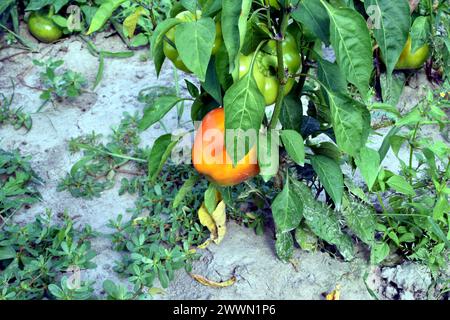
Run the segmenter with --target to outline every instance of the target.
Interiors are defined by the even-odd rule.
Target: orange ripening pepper
[[[195,169],[200,173],[204,175],[211,181],[220,186],[230,186],[238,184],[251,178],[259,174],[260,170],[257,160],[257,155],[256,146],[253,147],[237,165],[233,167],[232,161],[226,150],[224,142],[225,122],[225,114],[223,108],[218,108],[209,112],[203,119],[200,127],[196,135],[192,152],[192,157]]]

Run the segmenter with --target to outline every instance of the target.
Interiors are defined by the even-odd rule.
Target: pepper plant
[[[154,106],[146,109],[138,127],[143,131],[160,120],[174,107],[184,100],[192,100],[191,121],[201,121],[192,152],[193,166],[211,182],[199,212],[200,219],[206,212],[212,217],[223,201],[229,209],[235,199],[228,196],[236,185],[259,174],[266,182],[273,181],[278,194],[271,202],[272,217],[275,223],[276,250],[280,259],[289,260],[292,254],[294,238],[301,244],[312,234],[337,248],[345,259],[352,259],[354,251],[350,234],[357,236],[372,249],[372,261],[379,262],[386,257],[386,246],[378,241],[375,228],[378,217],[371,203],[364,201],[359,189],[352,188],[345,181],[340,164],[346,163],[363,175],[367,190],[372,190],[375,182],[390,178],[393,192],[399,192],[404,179],[388,177],[374,168],[373,159],[378,159],[368,143],[374,131],[371,125],[371,114],[377,110],[398,114],[393,97],[398,85],[397,80],[404,69],[414,72],[436,56],[435,49],[430,47],[440,36],[441,18],[448,14],[448,2],[436,1],[423,13],[422,8],[429,1],[422,1],[419,7],[410,6],[409,1],[368,0],[363,1],[291,0],[267,1],[190,0],[181,2],[168,19],[158,24],[152,36],[151,48],[158,75],[167,57],[179,69],[193,74],[199,79],[200,87],[187,83],[192,98],[183,98],[172,94],[156,98]],[[155,141],[149,160],[163,163],[180,139],[165,137]],[[445,233],[449,225],[436,223],[430,231],[436,238]],[[336,59],[324,56],[322,46],[332,46]],[[448,218],[448,207],[438,216]],[[392,146],[384,144],[385,152]],[[448,194],[444,193],[443,198],[448,201]],[[389,213],[387,208],[380,213]]]

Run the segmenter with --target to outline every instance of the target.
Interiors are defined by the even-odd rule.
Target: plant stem
[[[288,25],[290,14],[286,12],[283,15],[283,17],[280,28],[280,36],[276,43],[277,59],[278,64],[277,69],[279,85],[278,93],[274,110],[269,126],[270,129],[275,129],[281,112],[282,103],[284,98],[284,91],[286,83],[286,76],[284,70],[283,48],[282,43],[284,40],[285,33]]]
[[[420,122],[417,122],[415,126],[412,138],[410,142],[410,146],[409,163],[409,169],[411,172],[412,168],[413,154],[414,148],[413,144],[414,145],[417,135],[418,127],[419,129]],[[410,184],[412,184],[412,176],[409,172],[408,174],[410,174],[409,179]]]

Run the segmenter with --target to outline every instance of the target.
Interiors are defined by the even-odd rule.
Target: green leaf
[[[117,292],[117,287],[115,283],[111,280],[108,279],[103,282],[103,288],[104,290],[107,294],[108,295],[114,298],[116,298]]]
[[[394,106],[397,106],[405,85],[406,79],[405,75],[402,73],[395,73],[388,77],[384,72],[380,77],[381,86],[383,99],[384,102]]]
[[[355,159],[356,164],[360,171],[368,187],[369,191],[371,191],[374,184],[377,179],[378,174],[380,169],[380,156],[378,152],[372,149],[367,147],[363,147],[360,151],[359,155]]]
[[[283,103],[281,109],[280,117],[280,121],[284,129],[290,130],[294,130],[300,132],[301,128],[303,111],[301,99],[293,94],[289,94],[283,99]]]
[[[126,1],[127,0],[108,0],[102,4],[97,10],[93,18],[88,31],[86,35],[89,35],[99,30],[111,17],[114,12],[120,5]]]
[[[296,181],[292,185],[294,191],[301,200],[303,204],[303,215],[305,222],[314,234],[315,234],[321,239],[331,244],[335,245],[346,260],[350,260],[354,258],[354,248],[350,237],[341,231],[339,222],[335,213],[328,208],[322,203],[316,201],[312,194],[310,189],[304,184]]]
[[[257,11],[254,11],[249,19],[247,23],[247,30],[245,36],[244,42],[242,45],[241,53],[245,55],[249,55],[253,53],[261,42],[262,41],[270,39],[269,35],[261,28],[259,16]]]
[[[174,140],[171,134],[167,134],[161,136],[155,141],[150,153],[148,160],[148,176],[150,181],[154,182],[161,171],[164,165],[171,153],[176,144],[178,143],[179,139]]]
[[[58,13],[61,9],[63,7],[69,3],[71,1],[69,0],[55,0],[53,4],[53,5],[55,9],[55,13]]]
[[[260,168],[260,175],[266,183],[267,182],[278,173],[279,167],[279,142],[278,131],[272,130],[265,130],[259,133],[258,140],[258,150],[257,154],[258,158],[258,164]]]
[[[181,0],[180,2],[183,7],[189,11],[194,13],[196,11],[198,4],[198,0]]]
[[[370,246],[374,243],[375,239],[376,226],[377,222],[376,219],[376,215],[372,207],[368,205],[357,200],[350,195],[344,197],[344,203],[342,213],[345,219],[346,224],[358,238],[366,244]]]
[[[50,284],[48,287],[49,290],[52,295],[56,298],[60,299],[64,297],[64,293],[63,290],[56,285],[54,284]]]
[[[159,76],[162,65],[165,59],[165,56],[163,51],[164,39],[165,34],[172,28],[181,23],[180,19],[173,18],[169,18],[159,23],[153,33],[151,40],[151,45],[150,45],[157,75]]]
[[[332,63],[322,58],[316,53],[317,65],[318,63],[317,75],[319,80],[331,91],[336,92],[345,93],[347,90],[347,82],[345,76],[339,67],[336,63]]]
[[[416,193],[411,185],[406,180],[403,176],[395,175],[390,178],[387,181],[388,186],[392,188],[397,192],[410,196],[414,196],[417,194]]]
[[[202,84],[203,89],[209,94],[221,105],[223,104],[222,97],[222,91],[216,69],[216,61],[215,63],[216,57],[212,56],[208,65],[205,81]]]
[[[182,187],[178,190],[177,194],[174,199],[172,207],[174,208],[178,208],[181,203],[184,199],[188,193],[190,193],[197,182],[200,178],[198,175],[191,175],[188,180],[185,181]]]
[[[303,24],[323,42],[328,45],[330,41],[330,21],[326,10],[322,4],[317,0],[304,0],[300,2],[298,7],[293,11],[292,16],[295,20]]]
[[[204,82],[215,39],[215,24],[213,18],[202,18],[196,21],[185,22],[177,26],[175,32],[175,44],[179,54],[183,62],[189,70],[190,70],[198,77],[200,81]]]
[[[213,213],[217,206],[218,202],[218,200],[216,194],[217,191],[214,185],[213,184],[209,184],[209,186],[205,193],[204,199],[205,201],[205,206],[207,210],[209,213]]]
[[[383,242],[384,243],[376,243],[371,249],[371,255],[370,259],[372,264],[374,265],[378,265],[379,264],[389,255],[390,251],[388,244]]]
[[[394,1],[390,0],[366,0],[364,3],[368,15],[374,17],[374,22],[373,33],[381,51],[382,56],[387,68],[388,75],[392,74],[393,71],[407,40],[411,24],[410,9],[409,4],[407,0],[398,0]]]
[[[323,0],[320,1],[324,4],[328,12],[330,19],[330,33],[331,43],[336,54],[337,62],[340,68],[344,73],[348,81],[356,86],[364,97],[368,94],[369,84],[373,68],[373,61],[372,46],[369,32],[365,19],[356,11],[349,8],[334,8]]]
[[[310,251],[315,251],[317,248],[317,244],[318,240],[317,236],[310,231],[307,227],[303,226],[299,226],[295,231],[295,239],[298,244],[302,250],[312,252]]]
[[[16,252],[13,247],[0,247],[0,261],[3,260],[11,259],[16,257]]]
[[[275,247],[277,255],[282,261],[286,262],[290,260],[293,254],[294,246],[293,238],[291,233],[287,232],[283,233],[278,233],[276,234],[276,238]]]
[[[295,162],[299,165],[304,166],[305,156],[304,141],[302,136],[296,131],[292,130],[281,130],[281,137],[283,144],[285,147],[287,152],[294,162]]]
[[[54,0],[31,0],[28,4],[25,10],[28,11],[37,11],[49,5],[53,4]]]
[[[231,139],[225,138],[226,148],[233,162],[236,163],[246,155],[245,150],[238,150],[239,145],[235,142],[247,133],[258,135],[259,131],[264,116],[265,108],[265,101],[257,86],[255,79],[253,77],[253,72],[249,72],[231,86],[225,94],[224,98],[225,120],[225,130],[231,130],[235,133],[233,141],[227,141]],[[249,148],[253,147],[250,143]]]
[[[371,122],[370,113],[364,105],[348,96],[328,91],[331,110],[333,128],[335,133],[338,146],[345,152],[354,157],[358,155],[359,151],[366,143],[371,129],[370,124]]]
[[[324,187],[326,191],[332,198],[338,210],[341,207],[344,187],[344,181],[342,172],[340,167],[338,163],[334,160],[325,156],[320,155],[316,155],[311,158],[311,164],[314,170],[317,174],[321,183]]]
[[[247,18],[251,8],[252,0],[234,0],[232,1],[222,1],[221,24],[224,42],[226,48],[228,52],[229,60],[229,73],[233,73],[238,65],[238,58],[240,50],[243,45],[247,28]]]
[[[164,268],[160,267],[158,271],[158,276],[160,283],[163,288],[167,288],[169,284],[169,278],[167,272]]]
[[[384,138],[381,146],[379,150],[378,151],[380,160],[380,164],[382,163],[386,156],[388,152],[391,145],[390,142],[390,138],[393,136],[397,134],[400,129],[401,128],[395,127],[393,127]]]
[[[415,54],[414,53],[423,46],[427,44],[431,33],[431,24],[429,16],[418,16],[415,20],[411,28],[411,42],[412,40],[411,47],[411,53]]]
[[[181,99],[175,96],[163,96],[157,98],[154,103],[154,105],[146,109],[142,118],[139,123],[139,128],[142,132],[163,118],[175,105],[181,101],[186,99]]]
[[[4,13],[7,8],[12,4],[15,3],[15,0],[6,0],[1,3],[0,4],[0,15]]]
[[[401,115],[396,106],[386,103],[381,103],[375,102],[370,106],[370,110],[379,110],[384,111],[396,116],[397,117],[401,117]]]
[[[292,189],[290,185],[290,181],[289,176],[283,189],[276,197],[271,205],[273,218],[275,223],[277,233],[285,233],[293,230],[298,227],[300,223],[302,218],[303,204],[299,198]]]

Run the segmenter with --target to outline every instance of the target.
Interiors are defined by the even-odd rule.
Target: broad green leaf
[[[213,18],[201,18],[200,20],[187,22],[181,24],[176,27],[175,34],[175,44],[182,60],[186,67],[194,73],[198,77],[200,81],[204,82],[215,39],[215,24]]]
[[[296,131],[292,130],[281,130],[281,137],[283,144],[285,147],[287,152],[294,162],[295,162],[299,165],[304,166],[305,156],[304,141],[302,136]]]
[[[401,117],[401,115],[396,106],[387,103],[383,103],[375,102],[370,106],[370,110],[379,110],[384,111],[396,116],[397,117]]]
[[[431,25],[429,16],[418,16],[415,20],[411,28],[410,35],[411,33],[411,53],[415,53],[418,49],[427,44],[431,33]]]
[[[328,141],[324,141],[316,145],[310,145],[309,147],[313,150],[315,155],[321,155],[325,156],[334,160],[338,163],[340,162],[342,156],[342,152],[341,151],[337,146],[337,145],[333,143]]]
[[[294,247],[294,243],[293,238],[291,233],[287,232],[285,233],[278,233],[276,234],[276,238],[275,247],[277,255],[279,259],[286,262],[290,260],[293,254]]]
[[[179,206],[186,196],[187,194],[191,192],[194,186],[199,179],[200,177],[197,175],[191,175],[188,180],[185,181],[182,187],[178,190],[177,194],[174,199],[172,208],[173,207],[174,208],[180,207]]]
[[[247,23],[247,28],[244,41],[242,45],[241,53],[245,55],[249,55],[253,53],[261,42],[270,38],[268,34],[261,28],[260,22],[257,11],[254,11]]]
[[[326,10],[322,4],[317,0],[303,0],[293,12],[292,17],[297,21],[301,23],[309,29],[313,33],[323,42],[328,45],[330,41],[330,21]]]
[[[375,239],[376,224],[377,224],[376,218],[376,214],[372,207],[357,200],[349,195],[344,196],[344,203],[342,213],[345,219],[347,225],[355,234],[362,241],[366,244],[370,246],[374,243]]]
[[[2,260],[11,259],[16,257],[16,252],[13,247],[0,247],[0,261]]]
[[[52,21],[59,26],[63,28],[66,28],[67,26],[67,19],[59,15],[53,15],[52,17]]]
[[[346,260],[351,260],[354,256],[354,248],[350,237],[344,233],[342,231],[338,220],[336,214],[323,204],[317,201],[313,196],[310,189],[305,184],[296,181],[291,184],[296,194],[301,200],[303,204],[303,215],[305,222],[314,234],[315,234],[321,239],[331,244],[335,244],[339,251]]]
[[[198,0],[181,0],[180,2],[183,7],[189,11],[195,13],[196,9],[197,10],[199,3],[198,5]]]
[[[373,27],[373,33],[381,51],[382,56],[387,68],[388,75],[392,74],[393,71],[407,40],[411,24],[410,11],[408,0],[398,0],[394,1],[390,0],[366,0],[364,3],[368,15],[373,17],[372,21]]]
[[[294,130],[300,132],[301,128],[303,111],[301,99],[293,94],[289,94],[283,99],[283,103],[281,109],[280,117],[280,121],[284,129],[289,130]]]
[[[28,11],[37,11],[49,5],[53,4],[54,0],[31,0],[28,4],[25,10]]]
[[[345,76],[342,72],[339,67],[336,63],[332,63],[322,58],[316,53],[317,65],[318,63],[317,75],[319,80],[331,91],[336,92],[345,93],[347,90],[347,84]]]
[[[417,107],[415,107],[415,108],[405,115],[404,114],[400,120],[396,122],[396,126],[399,127],[403,126],[414,125],[421,121],[422,119],[422,115],[420,109]]]
[[[344,187],[344,183],[343,174],[339,165],[336,161],[332,159],[325,156],[320,155],[316,155],[311,158],[311,164],[314,170],[317,174],[321,183],[324,187],[327,193],[330,195],[338,210],[340,209],[342,202],[343,193]]]
[[[388,77],[384,72],[380,77],[380,81],[381,85],[383,100],[384,102],[394,106],[397,106],[402,93],[406,82],[406,76],[402,73],[395,73]]]
[[[55,9],[55,13],[58,13],[60,10],[62,8],[70,2],[70,0],[58,0],[54,1],[53,5]]]
[[[152,106],[144,110],[144,114],[142,118],[139,123],[139,128],[142,132],[160,120],[179,102],[185,100],[179,98],[175,96],[163,96],[157,98]]]
[[[348,96],[334,93],[328,91],[331,110],[333,128],[338,146],[345,152],[354,157],[358,155],[359,151],[366,143],[371,129],[370,124],[371,120],[370,113],[366,107],[366,106]]]
[[[205,0],[204,2],[203,0],[202,11],[203,11],[202,14],[204,16],[212,16],[216,13],[221,10],[222,6],[222,0]]]
[[[86,35],[89,35],[99,30],[108,20],[119,6],[127,0],[107,0],[106,2],[102,3],[102,4],[97,10],[93,18],[88,31]]]
[[[232,1],[222,1],[221,24],[224,42],[226,48],[229,56],[229,73],[233,73],[238,65],[238,58],[240,50],[243,45],[247,28],[247,20],[250,10],[252,2],[251,0],[234,0]]]
[[[205,81],[202,84],[203,89],[213,97],[218,103],[222,105],[223,104],[222,97],[222,91],[218,77],[216,69],[216,57],[212,56],[208,65]]]
[[[378,174],[380,169],[380,156],[378,152],[372,149],[367,147],[363,147],[360,151],[359,155],[355,159],[356,164],[360,171],[368,187],[369,191],[371,191],[374,184],[377,179]]]
[[[224,98],[225,120],[225,130],[233,130],[235,136],[232,142],[225,138],[226,148],[233,162],[236,163],[245,156],[244,150],[238,150],[237,140],[241,140],[242,136],[246,134],[258,134],[264,116],[265,108],[265,101],[257,86],[256,82],[253,76],[253,72],[249,72],[231,86],[225,94]],[[253,146],[249,145],[250,149]]]
[[[391,144],[390,143],[390,138],[395,135],[397,134],[400,129],[401,128],[395,127],[393,127],[384,138],[381,146],[379,150],[378,151],[380,160],[380,164],[382,163],[386,156],[389,150]]]
[[[411,185],[406,180],[403,176],[395,175],[390,178],[387,181],[388,186],[392,188],[397,192],[410,196],[414,196],[417,194],[416,193]]]
[[[314,251],[317,249],[318,243],[318,239],[316,235],[310,231],[307,227],[303,226],[300,226],[296,228],[295,233],[295,239],[298,244],[302,250],[309,251]]]
[[[370,259],[372,264],[374,265],[378,265],[379,264],[389,255],[390,251],[388,244],[384,242],[380,243],[375,243],[375,244],[371,249],[371,255]]]
[[[295,193],[291,186],[289,176],[283,189],[276,197],[271,205],[272,213],[277,231],[277,233],[285,233],[293,230],[298,227],[301,221],[302,217],[303,205],[299,197]]]
[[[158,24],[152,35],[150,48],[151,47],[153,59],[155,66],[156,71],[158,76],[159,76],[160,71],[165,58],[163,50],[164,38],[165,34],[172,28],[181,23],[180,19],[173,18],[169,18]]]
[[[0,15],[4,13],[3,12],[12,4],[15,3],[15,0],[5,0],[0,3]]]
[[[349,8],[334,8],[323,0],[319,0],[326,6],[330,19],[330,37],[332,46],[336,54],[337,62],[349,82],[355,85],[364,97],[367,95],[373,68],[373,61],[372,46],[369,32],[366,22],[358,12]]]
[[[154,182],[161,171],[165,163],[168,159],[174,147],[178,143],[179,139],[174,139],[171,134],[167,134],[159,137],[154,143],[148,158],[148,176],[150,181]]]
[[[365,105],[345,95],[333,93],[328,90],[328,95],[330,102],[333,127],[338,146],[345,152],[354,157],[358,154],[360,149],[366,144],[371,129],[370,126],[370,114]]]

